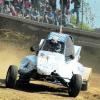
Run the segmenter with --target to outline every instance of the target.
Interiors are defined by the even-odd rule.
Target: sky
[[[93,13],[94,14],[95,14],[94,26],[92,27],[96,28],[100,28],[100,0],[87,0],[85,1],[89,2],[91,9],[91,10]]]

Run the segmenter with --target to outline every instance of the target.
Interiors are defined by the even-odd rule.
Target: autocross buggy
[[[15,87],[17,81],[23,83],[21,84],[29,83],[30,79],[32,78],[36,80],[45,80],[49,82],[49,81],[53,83],[59,83],[66,87],[68,87],[68,92],[69,96],[74,97],[76,97],[79,93],[81,89],[86,90],[87,90],[88,86],[88,83],[92,69],[87,67],[85,67],[80,63],[79,62],[80,56],[81,46],[79,46],[73,45],[73,41],[71,36],[66,34],[63,34],[55,32],[50,32],[47,38],[45,39],[41,39],[39,46],[40,47],[36,50],[36,54],[34,55],[29,55],[25,57],[22,59],[18,70],[17,66],[11,65],[10,66],[8,69],[6,77],[6,87],[10,88],[14,88],[14,85]],[[31,47],[31,51],[34,51],[34,49],[35,48]]]

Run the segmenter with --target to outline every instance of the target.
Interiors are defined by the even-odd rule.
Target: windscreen
[[[44,42],[43,50],[48,51],[62,53],[60,54],[64,53],[64,43],[59,41],[55,42],[57,43],[52,42],[52,40],[46,40],[45,44]]]

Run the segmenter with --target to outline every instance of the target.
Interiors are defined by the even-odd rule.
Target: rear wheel
[[[16,84],[17,76],[18,72],[18,68],[16,66],[12,65],[8,68],[8,69],[6,77],[6,87],[9,88],[14,88],[14,87]]]
[[[88,90],[88,85],[89,85],[88,81],[84,81],[86,82],[83,82],[81,90],[86,91]]]
[[[77,74],[74,74],[71,79],[70,84],[69,82],[68,92],[70,97],[76,97],[79,93],[81,89],[82,85],[82,79],[81,75]]]

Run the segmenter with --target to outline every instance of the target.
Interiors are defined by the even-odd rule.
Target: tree
[[[81,12],[81,18],[80,16],[81,20],[81,23],[85,23],[90,25],[92,28],[94,24],[94,20],[95,16],[91,10],[91,8],[88,2],[85,1],[87,0],[82,0],[81,5],[80,14]]]
[[[93,30],[91,26],[88,24],[83,22],[82,24],[81,21],[78,25],[78,26],[76,24],[76,18],[77,17],[73,16],[71,18],[71,23],[75,25],[77,26],[78,27],[77,28],[81,29],[82,27],[82,30],[87,30],[92,31]]]
[[[75,15],[71,16],[71,23],[75,25],[78,27],[78,28],[85,30],[92,30],[92,28],[94,24],[94,19],[95,17],[92,11],[91,12],[91,8],[88,2],[85,1],[87,0],[81,0],[80,14],[80,21],[78,25],[78,26],[76,24],[76,17],[74,16]]]

